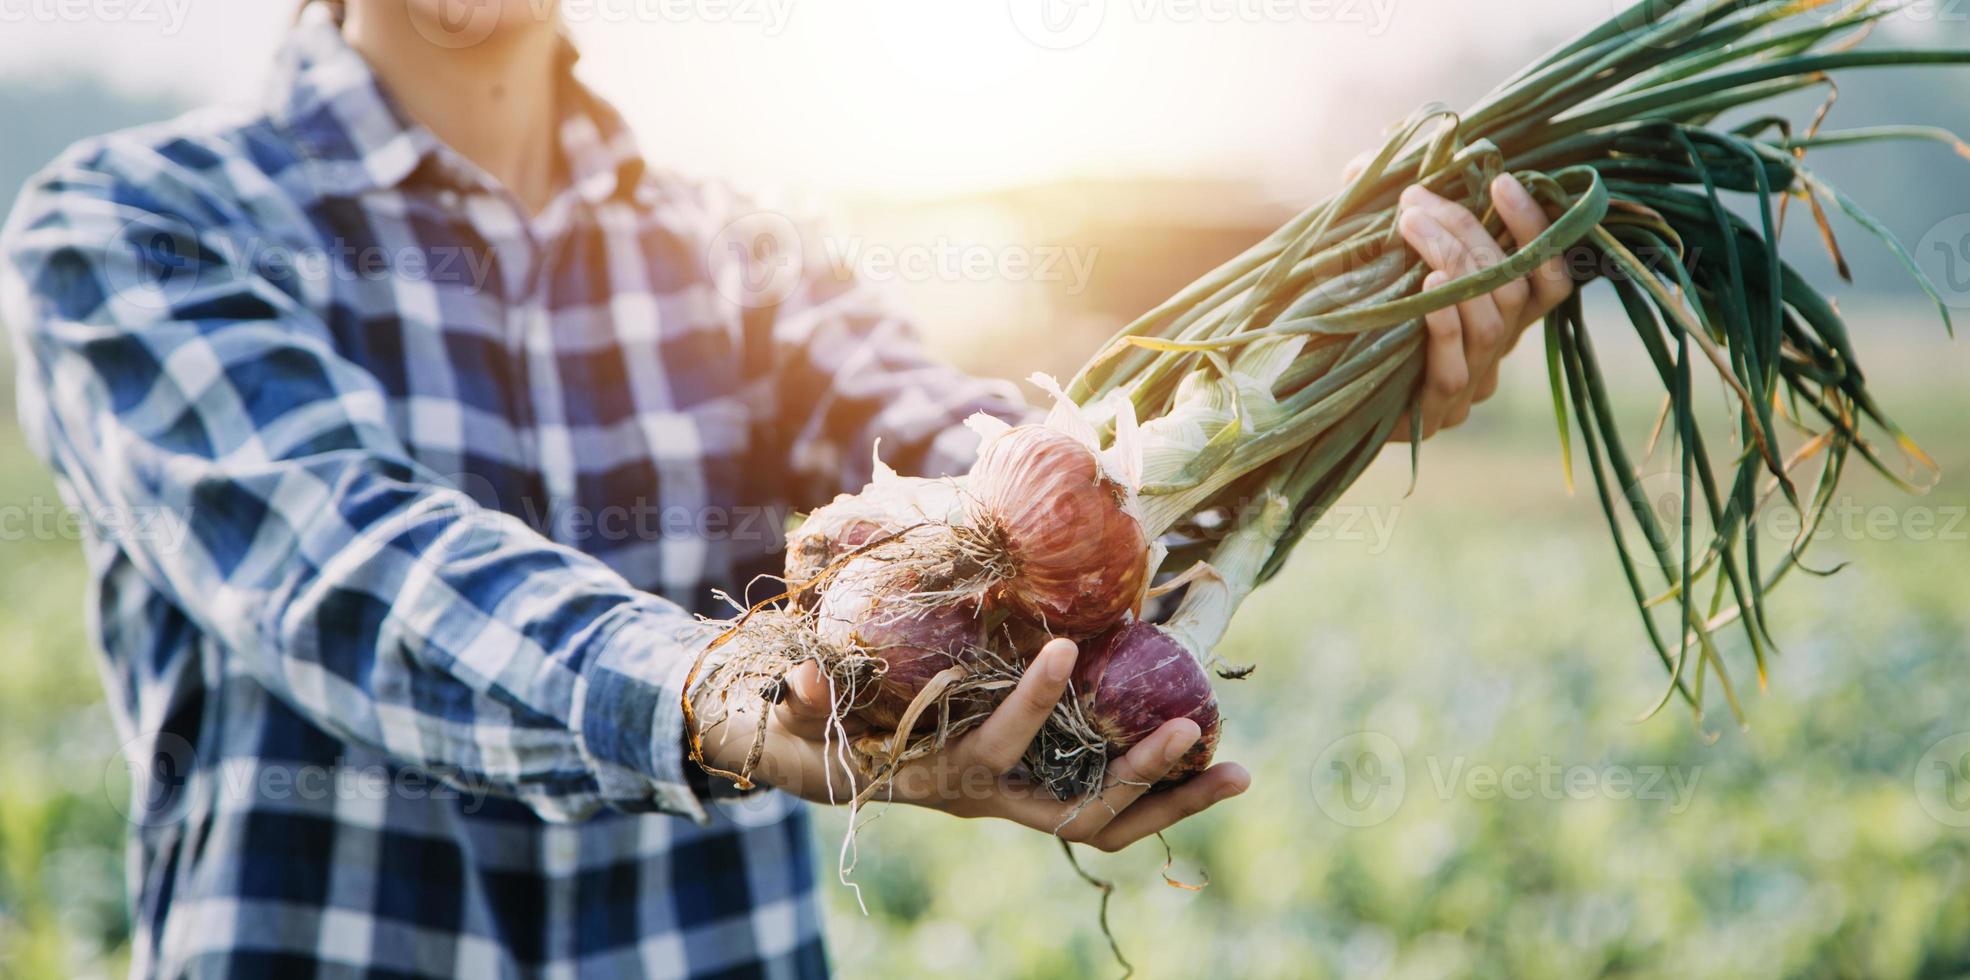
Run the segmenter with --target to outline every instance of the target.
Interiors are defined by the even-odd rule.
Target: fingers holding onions
[[[790,537],[785,575],[791,599],[773,622],[778,633],[740,644],[747,664],[733,676],[755,677],[808,660],[817,661],[836,691],[836,716],[857,718],[882,734],[855,742],[873,776],[923,745],[941,744],[981,720],[1020,676],[1023,662],[1050,636],[1085,640],[1077,699],[1059,712],[1028,755],[1028,766],[1062,792],[1100,774],[1108,758],[1120,755],[1170,717],[1192,717],[1205,735],[1179,766],[1179,777],[1206,765],[1217,732],[1216,705],[1199,665],[1180,644],[1155,628],[1134,622],[1151,574],[1151,548],[1135,504],[1136,472],[1120,449],[1101,450],[1091,424],[1059,409],[1046,425],[987,425],[978,460],[968,476],[947,480],[905,479],[878,465],[876,480],[860,494],[841,497],[812,514]],[[806,640],[788,645],[783,628],[787,621],[804,624]],[[733,631],[746,639],[743,620]]]
[[[1219,708],[1209,680],[1198,659],[1171,635],[1153,624],[1129,621],[1083,644],[1072,680],[1073,709],[1057,718],[1029,752],[1026,764],[1039,779],[1063,799],[1085,796],[1102,790],[1108,762],[1123,755],[1172,719],[1188,718],[1199,726],[1199,739],[1166,773],[1159,786],[1178,783],[1209,767],[1221,730]]]
[[[1077,665],[1075,681],[1086,715],[1098,734],[1108,743],[1110,758],[1121,755],[1172,719],[1187,718],[1199,725],[1200,738],[1166,775],[1166,782],[1178,782],[1209,767],[1220,733],[1220,711],[1209,679],[1196,657],[1167,633],[1152,624],[1136,622],[1123,625],[1090,642]]]

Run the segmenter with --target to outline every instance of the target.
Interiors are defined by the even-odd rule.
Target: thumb
[[[780,725],[795,736],[811,740],[818,740],[824,737],[834,713],[831,687],[815,663],[807,662],[792,669],[783,678],[784,699],[774,709]]]
[[[1344,169],[1342,179],[1344,183],[1351,183],[1363,173],[1375,154],[1371,152],[1363,152],[1350,160]]]

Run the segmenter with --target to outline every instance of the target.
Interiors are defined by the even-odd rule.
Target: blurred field
[[[1255,771],[1253,793],[1170,834],[1180,877],[1212,881],[1197,895],[1164,886],[1154,843],[1088,864],[1117,881],[1115,931],[1146,977],[1952,976],[1970,970],[1970,786],[1944,778],[1963,751],[1924,753],[1970,725],[1970,519],[1970,349],[1932,330],[1870,317],[1862,345],[1891,407],[1952,477],[1927,498],[1905,498],[1857,466],[1846,488],[1848,516],[1816,550],[1817,564],[1853,563],[1832,580],[1796,579],[1774,597],[1781,646],[1767,694],[1758,694],[1741,641],[1725,648],[1751,724],[1740,732],[1716,697],[1700,731],[1679,705],[1636,725],[1664,682],[1627,599],[1588,484],[1566,496],[1536,350],[1520,354],[1502,397],[1471,426],[1425,449],[1421,488],[1406,498],[1407,459],[1385,458],[1282,578],[1249,605],[1224,653],[1260,667],[1251,680],[1221,685],[1229,726],[1221,754]],[[80,622],[82,576],[72,540],[19,540],[8,526],[0,572],[0,958],[0,976],[47,977],[116,973],[122,926],[119,822],[102,789],[115,749]],[[894,809],[863,829],[857,880],[871,912],[862,917],[849,890],[825,884],[838,967],[854,977],[1107,975],[1113,969],[1095,926],[1096,896],[1068,870],[1052,841],[1006,826],[961,823]],[[53,493],[10,427],[0,427],[0,507],[13,514]],[[820,821],[827,882],[844,822],[834,813]]]
[[[1249,681],[1219,685],[1229,726],[1220,755],[1254,770],[1253,792],[1169,834],[1182,878],[1208,870],[1212,884],[1196,895],[1163,885],[1154,843],[1088,863],[1120,884],[1112,909],[1118,935],[1144,975],[1253,977],[1958,976],[1970,971],[1970,800],[1916,791],[1916,764],[1939,739],[1970,728],[1970,588],[1970,395],[1961,381],[1970,352],[1929,324],[1866,316],[1863,347],[1900,418],[1952,477],[1926,498],[1906,498],[1873,473],[1851,471],[1847,526],[1816,545],[1816,564],[1853,563],[1832,580],[1791,580],[1775,596],[1782,652],[1760,697],[1741,640],[1726,647],[1751,725],[1739,732],[1713,685],[1708,746],[1680,705],[1635,725],[1665,682],[1630,605],[1584,471],[1579,495],[1565,494],[1537,349],[1521,353],[1503,393],[1471,426],[1425,448],[1420,488],[1407,499],[1407,459],[1390,453],[1296,557],[1295,566],[1246,606],[1224,655],[1261,666]],[[836,958],[853,976],[910,977],[989,961],[996,975],[1107,975],[1113,972],[1094,923],[1096,901],[1049,842],[1012,827],[958,826],[898,807],[863,829],[857,875],[872,914],[863,919],[846,889],[831,892]],[[1406,783],[1367,804],[1376,763],[1398,762]],[[1360,812],[1335,797],[1332,765],[1355,769]],[[833,843],[845,824],[837,815],[822,832]],[[1634,413],[1640,441],[1653,403]]]

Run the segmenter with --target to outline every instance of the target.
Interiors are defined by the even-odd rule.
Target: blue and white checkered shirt
[[[81,143],[30,184],[5,232],[4,314],[20,351],[20,417],[84,522],[109,699],[132,759],[133,973],[143,976],[804,976],[824,973],[808,828],[799,805],[777,794],[714,802],[681,754],[680,681],[703,638],[690,615],[777,565],[784,516],[863,482],[873,442],[902,470],[954,469],[970,451],[958,421],[973,411],[1018,412],[1010,387],[971,380],[926,359],[905,325],[852,281],[757,241],[780,222],[712,189],[647,168],[617,116],[569,76],[560,89],[567,186],[537,217],[403,113],[318,4],[289,38],[267,108],[248,114],[208,114]]]

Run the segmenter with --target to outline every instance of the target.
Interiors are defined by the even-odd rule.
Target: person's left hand
[[[983,723],[927,756],[905,763],[884,785],[880,800],[926,807],[964,818],[996,817],[1106,851],[1116,851],[1247,790],[1251,775],[1237,763],[1221,762],[1174,786],[1157,787],[1202,734],[1194,720],[1172,718],[1111,763],[1104,786],[1094,799],[1059,801],[1045,786],[1016,771],[1023,755],[1067,689],[1079,648],[1069,640],[1055,639],[1045,645],[1027,666],[1018,683]],[[830,685],[810,662],[787,673],[784,698],[765,715],[765,740],[752,774],[758,782],[814,802],[839,803],[854,795],[864,776],[850,768],[839,744],[827,741],[834,722]],[[729,713],[717,732],[701,731],[708,760],[716,768],[734,772],[746,763],[765,702],[743,695],[726,705]]]
[[[1553,256],[1525,279],[1510,282],[1490,293],[1427,316],[1427,361],[1422,389],[1422,439],[1464,422],[1473,404],[1491,398],[1498,385],[1498,364],[1528,326],[1541,320],[1571,294],[1574,285],[1560,256]],[[1501,263],[1508,253],[1471,211],[1418,185],[1404,192],[1399,227],[1404,237],[1433,270],[1423,284],[1426,290]],[[1503,174],[1492,183],[1492,199],[1515,246],[1532,241],[1551,224],[1544,210],[1514,177]],[[1392,438],[1403,442],[1413,437],[1408,416],[1400,422]]]

